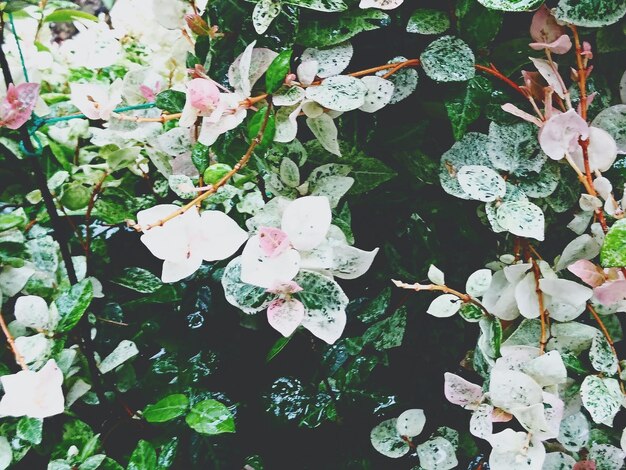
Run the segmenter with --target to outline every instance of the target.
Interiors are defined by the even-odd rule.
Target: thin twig
[[[548,336],[547,332],[549,329],[549,314],[545,307],[543,293],[540,287],[540,269],[535,259],[531,258],[530,260],[532,264],[532,269],[535,281],[535,289],[538,300],[541,327],[540,348],[540,354],[544,354],[547,344]]]
[[[0,310],[0,326],[6,338],[8,344],[12,351],[17,363],[18,363],[23,370],[29,370],[27,365],[23,357],[18,350],[15,344],[14,339],[10,332],[6,323],[3,315]]]

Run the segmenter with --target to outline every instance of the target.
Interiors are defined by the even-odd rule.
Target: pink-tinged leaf
[[[139,90],[142,96],[148,101],[154,101],[156,98],[156,94],[158,93],[158,89],[156,90],[151,89],[149,86],[143,84],[139,86]]]
[[[287,234],[283,231],[277,228],[271,227],[260,227],[259,232],[260,248],[265,255],[269,257],[274,257],[278,256],[287,250],[290,246],[290,242]]]
[[[544,97],[544,91],[545,85],[539,72],[531,72],[523,70],[521,71],[524,82],[524,86],[523,86],[532,97],[537,101],[542,101]]]
[[[547,49],[556,54],[564,54],[568,52],[571,48],[572,44],[571,40],[568,35],[564,34],[554,41],[550,42],[534,42],[529,44],[530,47],[535,50],[540,50]]]
[[[589,128],[586,122],[577,114],[575,110],[571,109],[564,113],[555,115],[546,122],[540,131],[539,136],[539,142],[542,149],[552,160],[559,160],[572,153],[579,147],[578,142],[579,138],[586,139],[589,137]]]
[[[482,387],[479,386],[468,381],[457,375],[450,373],[445,373],[444,376],[445,381],[444,386],[444,393],[449,402],[454,404],[465,407],[472,405],[478,405],[482,400],[483,394]]]
[[[583,44],[582,51],[581,55],[586,56],[590,61],[593,57],[592,47],[590,43],[584,40]]]
[[[267,289],[267,292],[274,294],[280,295],[291,294],[299,292],[304,289],[294,281],[289,281],[287,282],[279,282]]]
[[[605,282],[605,276],[604,271],[589,260],[581,259],[568,266],[567,269],[591,287],[597,287],[601,285]]]
[[[514,416],[510,414],[499,408],[494,408],[491,414],[491,421],[494,422],[509,422],[513,417]]]
[[[284,336],[289,337],[303,321],[305,313],[304,305],[299,300],[291,298],[292,299],[277,299],[271,302],[267,309],[268,321],[270,325]]]
[[[542,121],[536,117],[520,109],[511,103],[507,103],[501,106],[504,111],[519,117],[524,120],[534,124],[540,127],[544,124]]]
[[[549,43],[554,41],[566,32],[566,30],[564,26],[559,25],[548,7],[543,5],[534,13],[530,28],[530,34],[534,41],[537,42]]]
[[[190,81],[187,85],[187,98],[192,106],[202,113],[209,113],[216,107],[220,99],[220,93],[218,88],[213,81],[207,79],[197,78]]]
[[[39,84],[33,83],[23,83],[17,86],[9,84],[7,94],[0,105],[0,127],[4,126],[10,129],[17,129],[29,120],[37,101],[39,94]]]
[[[594,461],[581,461],[576,463],[572,470],[596,470],[596,465]]]
[[[595,298],[602,304],[606,306],[610,306],[622,300],[626,300],[626,280],[616,280],[618,281],[607,282],[593,290]]]
[[[558,70],[558,66],[555,62],[537,58],[529,57],[541,75],[552,89],[556,92],[559,97],[564,98],[568,91],[566,86]]]

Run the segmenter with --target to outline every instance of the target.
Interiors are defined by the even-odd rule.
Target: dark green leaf
[[[210,164],[209,147],[197,142],[192,149],[191,158],[194,165],[200,174],[203,174]]]
[[[210,399],[199,402],[193,406],[186,418],[187,424],[198,433],[212,435],[235,432],[235,425],[233,416],[229,409],[222,403],[216,400]]]
[[[459,140],[467,131],[467,127],[479,117],[481,109],[489,98],[492,90],[491,82],[487,79],[481,76],[476,76],[467,82],[465,87],[455,92],[450,98],[445,101],[445,105],[452,127],[453,133],[455,140]]]
[[[272,347],[268,352],[266,356],[266,362],[269,362],[281,352],[289,342],[293,336],[287,337],[281,337],[274,343]]]
[[[154,404],[149,405],[144,409],[143,414],[146,421],[153,423],[167,422],[180,416],[186,412],[189,402],[188,398],[182,394],[173,394],[165,397]]]
[[[258,138],[259,134],[263,128],[265,122],[266,122],[261,140],[257,147],[258,148],[262,148],[266,147],[272,143],[276,131],[274,114],[273,111],[269,110],[269,116],[267,116],[268,112],[267,106],[260,109],[253,115],[248,124],[248,138],[250,142]]]
[[[137,292],[148,294],[156,292],[163,284],[159,278],[147,270],[137,267],[128,267],[130,268],[125,268],[122,275],[115,278],[111,282],[133,290]]]
[[[140,440],[132,454],[128,465],[127,470],[140,470],[157,469],[157,458],[155,449],[150,443],[144,440]]]
[[[156,106],[160,109],[167,112],[172,113],[178,113],[182,112],[186,99],[185,93],[178,91],[169,89],[161,92],[156,96]]]
[[[40,444],[42,440],[43,423],[43,419],[24,417],[18,421],[16,432],[17,437],[31,444],[36,445]]]
[[[289,71],[290,67],[290,62],[293,51],[291,50],[286,50],[281,52],[278,56],[276,56],[270,65],[266,73],[266,92],[270,94],[275,92],[280,88],[283,83],[285,78]]]
[[[55,300],[59,315],[59,322],[56,331],[61,333],[70,331],[80,320],[87,309],[93,297],[93,287],[90,280],[85,279],[72,287]]]

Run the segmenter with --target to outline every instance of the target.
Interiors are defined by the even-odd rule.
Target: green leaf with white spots
[[[544,0],[478,0],[481,4],[490,9],[511,12],[519,12],[536,10],[538,8],[544,3]]]
[[[407,32],[426,35],[437,34],[441,34],[450,28],[450,21],[447,13],[440,10],[421,8],[414,11],[409,19],[406,29]]]
[[[560,0],[555,11],[555,17],[560,21],[584,27],[592,27],[596,28],[613,24],[620,20],[626,13],[626,3],[622,0]]]
[[[389,24],[390,20],[389,16],[385,13],[379,10],[373,9],[348,11],[337,15],[331,15],[317,19],[308,21],[306,25],[301,25],[296,39],[297,43],[307,47],[323,47],[338,44],[347,40],[362,32],[374,30],[378,29]]]
[[[451,82],[466,81],[474,77],[475,73],[475,67],[474,54],[469,46],[461,39],[451,36],[444,36],[430,43],[422,54],[421,59],[422,66],[426,74],[432,79],[439,82]]]
[[[404,441],[397,431],[397,419],[393,418],[382,422],[372,429],[370,436],[370,440],[374,448],[380,453],[391,458],[399,458],[405,455],[409,452],[410,448],[407,442]]]
[[[255,313],[264,309],[272,299],[265,289],[241,282],[241,261],[239,256],[230,262],[224,270],[221,281],[224,289],[225,296],[229,303],[236,306],[247,314]]]
[[[284,0],[284,4],[289,4],[304,8],[325,12],[338,12],[343,11],[347,9],[347,5],[343,1],[339,0]]]
[[[618,369],[618,361],[607,340],[601,332],[597,332],[593,339],[589,354],[590,361],[595,370],[611,375],[616,374]]]
[[[519,169],[528,167],[527,160],[532,159],[539,149],[536,127],[529,123],[523,122],[510,125],[501,125],[495,122],[491,122],[489,128],[489,141],[487,149],[489,157],[495,168],[513,173]]]

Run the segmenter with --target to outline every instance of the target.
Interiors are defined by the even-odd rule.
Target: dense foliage
[[[621,0],[421,0],[231,0],[109,0],[91,14],[66,0],[0,0],[0,97],[0,322],[6,341],[0,361],[0,467],[95,470],[191,468],[492,469],[621,469],[626,455],[626,351],[620,344],[626,301],[626,3]],[[77,29],[70,39],[57,33],[60,23]]]

